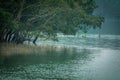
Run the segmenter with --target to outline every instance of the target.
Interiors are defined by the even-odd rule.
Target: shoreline
[[[66,49],[74,48],[75,47],[62,46],[58,47],[60,46],[50,45],[37,45],[39,46],[31,45],[21,44],[7,43],[0,43],[0,56],[6,56],[19,55],[23,55],[36,54],[40,54],[40,55],[50,52],[55,51],[53,52],[60,51]]]

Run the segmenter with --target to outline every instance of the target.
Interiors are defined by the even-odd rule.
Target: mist
[[[102,27],[100,31],[102,35],[103,34],[112,34],[119,35],[120,33],[120,25],[119,27],[120,23],[120,9],[119,11],[120,7],[120,0],[95,0],[98,6],[98,8],[96,8],[95,12],[94,10],[94,14],[101,15],[105,17],[105,21],[102,25],[101,27]],[[94,30],[92,29],[88,32],[91,33],[98,33],[98,29]]]

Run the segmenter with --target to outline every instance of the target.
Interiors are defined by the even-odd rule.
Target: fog
[[[120,33],[120,0],[95,0],[97,4],[99,7],[95,9],[97,10],[94,11],[94,14],[101,15],[105,17],[105,21],[102,25],[102,29],[100,30],[101,34],[115,34],[119,35]],[[92,29],[88,32],[91,33],[98,33],[98,30],[94,30]]]

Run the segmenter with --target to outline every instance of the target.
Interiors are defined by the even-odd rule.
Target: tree
[[[97,6],[94,0],[7,0],[2,0],[0,4],[0,16],[2,20],[2,23],[0,23],[2,27],[0,38],[1,41],[5,41],[18,43],[22,43],[26,40],[28,40],[30,41],[32,36],[36,37],[35,38],[33,41],[34,45],[38,37],[43,37],[47,39],[57,40],[56,35],[57,37],[57,33],[63,33],[66,35],[75,35],[77,31],[82,30],[85,34],[91,28],[100,28],[100,27],[103,21],[104,23],[104,18],[100,16],[96,16],[92,14],[95,8],[97,8]]]

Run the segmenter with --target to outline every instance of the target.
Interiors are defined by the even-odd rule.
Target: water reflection
[[[80,49],[72,48],[70,49],[65,49],[58,51],[50,51],[48,54],[48,52],[41,55],[35,54],[37,55],[30,54],[32,55],[19,55],[7,57],[8,58],[4,57],[1,61],[0,68],[0,79],[7,80],[17,80],[15,79],[19,80],[23,79],[30,80],[68,80],[119,80],[120,78],[119,76],[120,72],[120,58],[119,50],[101,49]]]
[[[60,51],[49,51],[46,53],[42,53],[42,54],[40,53],[36,54],[32,53],[28,55],[21,55],[23,54],[19,55],[15,55],[7,57],[4,57],[2,61],[4,61],[1,63],[6,64],[11,64],[9,65],[14,64],[12,65],[19,64],[36,64],[43,63],[41,64],[54,63],[64,63],[71,60],[78,60],[76,59],[87,61],[84,59],[89,59],[89,55],[92,54],[91,50],[85,49],[79,49],[77,50],[76,48],[73,48],[69,49],[64,49]]]
[[[27,55],[19,55],[7,57],[2,60],[0,60],[4,62],[1,62],[0,71],[1,78],[6,79],[15,78],[22,79],[20,78],[27,79],[42,79],[59,80],[64,80],[68,79],[69,80],[73,78],[73,79],[77,77],[75,73],[76,72],[78,68],[77,67],[82,67],[84,65],[93,58],[92,53],[93,55],[93,51],[92,50],[84,49],[80,49],[72,48],[70,49],[64,49],[61,51],[51,51],[47,53],[44,54],[46,55],[33,55],[35,54]],[[76,69],[74,66],[76,65]],[[95,50],[94,52],[96,52]]]
[[[67,48],[51,50],[46,51],[46,53],[42,52],[37,53],[39,54],[32,53],[29,55],[17,55],[6,57],[0,57],[0,80],[22,80],[20,79],[27,80],[120,80],[120,38],[119,36],[115,38],[116,37],[110,36],[102,36],[102,38],[98,40],[97,38],[92,38],[93,34],[90,38],[85,39],[73,37],[70,38],[60,37],[60,42],[54,43],[56,42],[46,42],[46,44],[55,45],[62,45],[62,44],[71,46],[78,46],[74,48]]]

